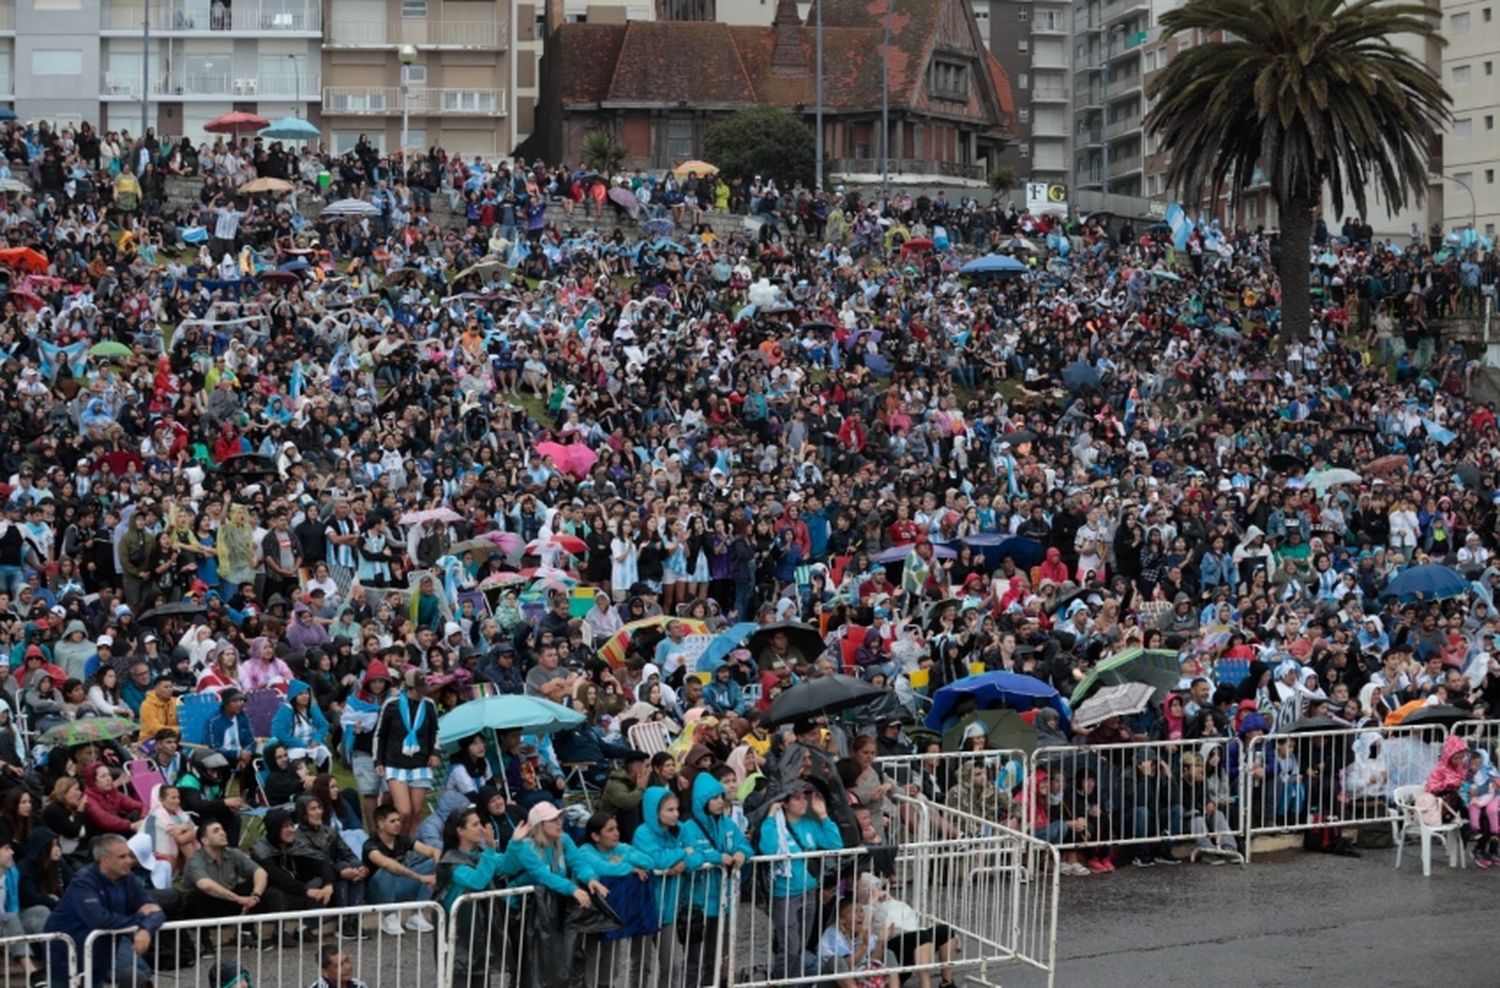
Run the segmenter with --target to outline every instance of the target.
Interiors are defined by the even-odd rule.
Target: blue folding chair
[[[178,708],[178,719],[182,734],[182,743],[202,746],[208,744],[208,724],[219,708],[217,697],[211,694],[188,694],[181,699]]]

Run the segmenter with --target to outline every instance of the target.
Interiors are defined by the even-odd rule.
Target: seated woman
[[[261,786],[269,806],[291,806],[298,797],[309,792],[314,778],[305,760],[291,758],[287,745],[278,739],[267,743],[263,756],[267,771]]]
[[[455,810],[472,804],[479,791],[490,782],[494,774],[488,758],[485,737],[481,734],[475,734],[461,741],[458,750],[450,760],[444,788],[437,801],[437,814],[442,817]]]
[[[144,829],[144,806],[119,785],[110,766],[102,762],[95,762],[88,769],[88,784],[87,799],[83,807],[89,837],[95,837],[104,834],[115,834],[129,838]]]
[[[868,872],[861,875],[857,881],[855,898],[868,918],[867,927],[874,930],[890,930],[887,947],[895,954],[898,966],[932,965],[935,956],[942,960],[940,988],[954,988],[954,974],[951,964],[957,942],[951,929],[944,923],[925,925],[912,907],[890,896],[888,880]],[[919,988],[931,988],[931,973],[928,968],[917,972]]]
[[[330,728],[328,722],[317,704],[311,687],[300,679],[290,682],[286,702],[277,709],[271,724],[271,734],[274,739],[286,745],[292,759],[309,758],[321,769],[326,769],[331,762],[331,753],[327,745]]]
[[[158,785],[151,791],[152,807],[146,819],[146,825],[140,833],[130,839],[131,845],[143,862],[148,860],[152,886],[157,889],[170,889],[174,880],[198,846],[196,835],[197,825],[182,807],[181,792],[176,786]]]
[[[268,885],[285,897],[288,907],[293,910],[311,910],[331,908],[339,883],[332,865],[311,845],[299,839],[297,824],[291,811],[279,807],[268,810],[265,821],[265,834],[251,846],[250,857],[266,872]],[[344,935],[358,938],[358,921],[354,916],[345,919]],[[307,934],[314,937],[320,924],[311,920],[307,926]],[[295,948],[298,942],[294,939],[283,946]]]
[[[329,816],[325,802],[314,794],[299,799],[296,809],[298,851],[309,850],[331,866],[336,885],[329,906],[340,908],[360,905],[364,898],[364,881],[369,876],[361,862],[335,830],[326,823]]]

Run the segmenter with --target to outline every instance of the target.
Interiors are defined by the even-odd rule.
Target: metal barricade
[[[874,765],[895,787],[894,792],[943,803],[954,790],[966,787],[975,771],[984,770],[999,790],[1016,791],[1024,787],[1027,774],[1027,753],[1018,749],[991,749],[977,752],[946,752],[878,757]],[[909,840],[926,841],[960,837],[958,830],[949,829],[949,819],[941,816],[927,818],[928,829],[920,829],[916,811],[911,804],[898,803],[903,836]]]
[[[1401,785],[1423,785],[1437,761],[1448,732],[1439,724],[1381,728],[1326,730],[1262,736],[1251,741],[1238,776],[1247,857],[1255,835],[1396,822],[1400,818],[1392,796]]]
[[[0,988],[28,988],[44,976],[48,985],[75,985],[79,971],[76,945],[68,935],[59,933],[37,933],[0,936],[0,946],[4,952],[4,958],[0,962]]]
[[[1106,856],[1112,848],[1127,848],[1130,856],[1143,859],[1172,854],[1174,848],[1191,841],[1191,857],[1207,854],[1229,859],[1240,859],[1241,816],[1240,791],[1234,780],[1244,745],[1233,738],[1201,739],[1038,749],[1029,758],[1026,786],[1011,817],[1024,821],[1017,829],[1086,860]],[[1070,860],[1063,869],[1084,866]]]
[[[1500,720],[1471,720],[1454,723],[1450,729],[1451,734],[1461,737],[1472,746],[1477,746],[1486,749],[1494,763],[1500,754]]]
[[[441,987],[499,985],[519,985],[523,980],[520,975],[533,960],[529,953],[532,897],[536,889],[525,887],[463,894],[453,901],[448,914],[448,936],[445,955],[446,969],[439,980]]]
[[[137,981],[149,979],[156,988],[213,988],[229,982],[237,972],[244,972],[252,985],[308,985],[323,975],[324,953],[337,952],[332,964],[347,961],[352,977],[382,988],[430,988],[444,969],[448,918],[438,902],[427,901],[166,922],[152,937],[144,954],[130,948],[138,929],[93,930],[85,941],[82,960],[84,987],[131,981],[124,964],[137,964]],[[385,931],[381,921],[392,916],[403,922],[401,935]],[[358,936],[353,935],[353,925],[361,927]]]

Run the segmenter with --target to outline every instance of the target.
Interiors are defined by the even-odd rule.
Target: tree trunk
[[[1309,283],[1310,271],[1310,243],[1314,204],[1308,200],[1289,197],[1280,210],[1280,251],[1277,270],[1281,291],[1280,341],[1285,344],[1294,339],[1305,341],[1308,337],[1311,316]]]

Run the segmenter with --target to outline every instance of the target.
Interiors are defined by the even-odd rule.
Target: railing
[[[151,78],[150,95],[162,97],[201,97],[254,99],[269,97],[317,101],[320,93],[321,78],[319,74],[267,74],[241,75],[230,73],[195,73]],[[107,97],[116,96],[139,98],[142,82],[140,73],[106,72],[103,77],[102,94]]]
[[[408,44],[421,48],[492,48],[505,46],[507,36],[504,26],[493,21],[455,21],[401,18],[392,29],[391,22],[383,20],[335,20],[330,24],[328,45],[332,47],[392,47]]]
[[[1109,139],[1140,130],[1142,119],[1142,115],[1135,115],[1106,123],[1104,130],[1105,137]]]
[[[921,159],[903,159],[891,158],[890,163],[891,174],[934,174],[969,179],[981,180],[985,177],[983,165],[951,162],[940,162]],[[832,170],[837,173],[866,175],[871,174],[879,175],[882,171],[882,160],[878,158],[852,158],[834,159]]]
[[[166,34],[192,32],[317,33],[322,31],[321,10],[318,4],[276,3],[259,4],[251,2],[235,4],[216,13],[209,5],[163,5],[149,7],[152,33]],[[105,31],[126,31],[134,33],[141,31],[147,7],[107,4],[101,12],[101,29]]]
[[[11,32],[15,30],[15,12],[13,2],[0,3],[0,32]]]
[[[1032,86],[1032,102],[1063,102],[1068,100],[1069,94],[1067,87]]]
[[[79,971],[78,959],[75,943],[69,936],[59,933],[38,933],[3,937],[0,941],[0,947],[4,947],[4,956],[0,958],[0,988],[27,988],[44,980],[47,985],[74,985]],[[25,975],[22,969],[25,965],[35,968],[35,974]]]
[[[1141,169],[1141,158],[1138,154],[1118,158],[1111,156],[1109,163],[1108,174],[1112,178],[1123,176]]]
[[[414,115],[451,115],[506,116],[507,108],[504,89],[412,88],[408,95],[410,113]],[[323,91],[323,112],[333,114],[368,115],[399,115],[404,111],[401,87],[329,87]]]

